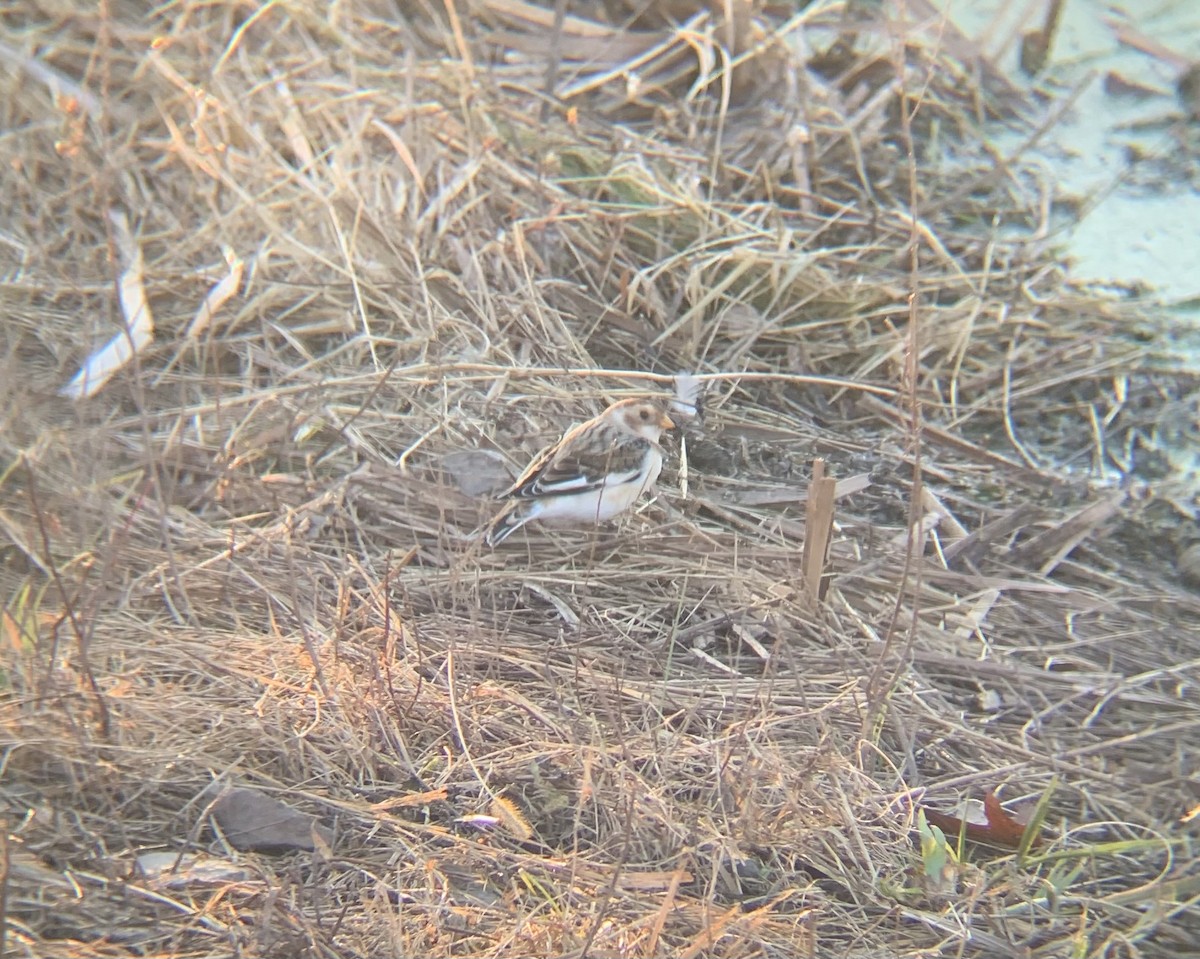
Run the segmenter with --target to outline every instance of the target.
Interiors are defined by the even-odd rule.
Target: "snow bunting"
[[[564,523],[599,523],[610,519],[630,508],[659,477],[664,456],[658,442],[664,430],[673,429],[675,425],[659,403],[638,399],[629,399],[615,403],[598,416],[569,430],[558,443],[541,453],[500,497],[513,501],[492,520],[485,531],[485,541],[493,548],[515,531],[533,519]]]

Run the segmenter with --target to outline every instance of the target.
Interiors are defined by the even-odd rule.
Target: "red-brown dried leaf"
[[[994,792],[984,797],[983,808],[987,822],[965,821],[958,817],[926,808],[925,813],[928,822],[937,826],[949,837],[961,835],[971,841],[1006,848],[1018,848],[1026,826],[1004,810]]]

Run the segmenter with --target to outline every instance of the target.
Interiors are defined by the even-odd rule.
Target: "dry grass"
[[[1048,185],[980,139],[983,117],[1034,118],[1035,109],[922,9],[855,24],[840,9],[729,6],[733,19],[683,0],[637,19],[622,3],[541,8],[510,0],[405,5],[354,3],[107,5],[80,14],[46,1],[7,11],[0,186],[5,198],[0,450],[5,946],[18,956],[1176,956],[1200,939],[1196,807],[1200,603],[1171,570],[1194,493],[1152,447],[1187,418],[1196,384],[1169,359],[1152,314],[1069,283],[1053,254]],[[687,431],[688,497],[669,468],[660,499],[617,529],[517,537],[492,554],[469,538],[489,505],[463,492],[457,450],[498,450],[513,464],[616,394],[665,389],[679,369],[711,374],[707,418]],[[952,810],[995,789],[1007,800],[1048,798],[1045,842],[1024,853],[976,847],[935,877],[915,842],[918,807]],[[120,325],[109,209],[126,213],[140,242],[158,339],[92,399],[74,403],[54,393]],[[258,788],[333,828],[330,846],[273,856],[229,849],[206,816],[214,780]],[[869,472],[870,487],[838,501],[827,592],[814,608],[802,583],[803,494],[814,455],[838,478]],[[227,271],[227,252],[246,262],[242,288],[207,321],[192,325],[200,301]],[[137,857],[156,850],[211,857],[208,877],[188,858],[173,875],[143,875]],[[1123,467],[1132,496],[1098,480]]]

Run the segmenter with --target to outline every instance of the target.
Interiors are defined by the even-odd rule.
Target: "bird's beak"
[[[665,413],[664,413],[660,422],[661,428],[665,430],[672,430],[676,428],[676,425],[672,419]]]

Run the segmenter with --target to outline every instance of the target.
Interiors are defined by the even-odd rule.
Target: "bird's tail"
[[[484,531],[484,541],[490,548],[494,548],[506,539],[511,534],[531,520],[533,516],[520,501],[513,501],[506,508],[502,510],[489,522]]]

